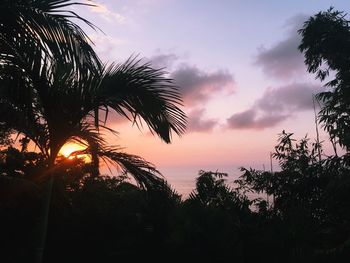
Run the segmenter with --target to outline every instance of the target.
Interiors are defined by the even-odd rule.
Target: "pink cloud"
[[[257,99],[253,105],[247,110],[233,114],[230,118],[227,119],[227,124],[230,129],[262,129],[272,127],[278,124],[292,116],[298,112],[313,109],[312,97],[317,91],[317,87],[313,85],[305,83],[295,83],[277,88],[268,88],[264,93],[261,98]]]
[[[188,115],[188,121],[189,119],[188,128],[188,132],[209,132],[213,130],[213,128],[217,125],[218,121],[217,119],[207,119],[204,117],[205,109],[201,108],[203,109],[196,109],[191,111]]]
[[[235,83],[233,75],[226,70],[219,70],[209,73],[199,69],[194,66],[190,66],[186,64],[183,64],[176,70],[170,75],[174,80],[179,87],[184,99],[186,106],[192,106],[204,103],[208,101],[215,94],[221,93],[232,94],[235,90]]]

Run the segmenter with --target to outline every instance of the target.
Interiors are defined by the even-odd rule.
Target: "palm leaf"
[[[168,144],[171,140],[171,132],[181,135],[185,132],[187,120],[184,112],[178,107],[182,105],[181,97],[176,85],[174,85],[172,80],[165,77],[163,71],[151,68],[150,63],[142,64],[134,58],[131,58],[124,63],[105,68],[103,77],[100,85],[96,91],[94,104],[105,109],[111,108],[118,113],[131,120],[137,124],[141,124],[139,117],[146,122],[151,132],[155,132],[159,136]],[[132,119],[129,118],[131,113]]]
[[[154,167],[154,165],[146,161],[142,158],[136,155],[128,154],[120,151],[120,148],[112,147],[108,147],[105,149],[99,149],[98,155],[102,158],[107,162],[110,162],[116,165],[121,169],[123,173],[130,173],[139,185],[140,186],[148,189],[156,187],[163,184],[164,180],[160,177],[161,173]]]
[[[75,65],[77,69],[82,68],[94,69],[100,65],[100,61],[91,46],[90,41],[82,29],[75,23],[71,21],[72,18],[82,21],[95,28],[92,24],[68,9],[71,5],[88,5],[83,3],[78,3],[67,0],[3,0],[0,5],[0,46],[1,54],[0,58],[5,56],[6,59],[15,58],[18,53],[13,47],[19,39],[24,39],[25,45],[27,49],[27,53],[31,53],[33,48],[41,51],[43,56]]]

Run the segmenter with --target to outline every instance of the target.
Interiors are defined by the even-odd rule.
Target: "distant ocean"
[[[164,168],[160,167],[159,170],[161,171],[165,178],[174,190],[181,195],[182,195],[182,199],[186,199],[189,195],[195,188],[196,180],[200,169],[196,169],[195,167],[179,168],[168,168],[164,167]],[[228,186],[234,187],[234,181],[242,174],[238,167],[228,166],[230,167],[221,167],[221,169],[202,169],[206,171],[211,171],[215,172],[216,171],[226,173],[229,175],[224,178]],[[263,197],[260,195],[249,195],[250,198]]]
[[[190,193],[195,190],[196,179],[199,175],[200,170],[226,173],[229,175],[225,179],[228,186],[234,187],[234,181],[239,178],[242,173],[239,169],[241,167],[235,166],[223,166],[219,167],[209,166],[201,166],[205,168],[201,168],[193,166],[189,167],[164,167],[158,166],[157,169],[163,174],[164,178],[177,193],[181,195],[183,200],[189,197]],[[109,170],[104,167],[101,171],[102,174],[110,174]],[[264,197],[260,195],[249,195],[249,198]]]

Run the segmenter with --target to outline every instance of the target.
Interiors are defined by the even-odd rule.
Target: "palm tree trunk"
[[[92,166],[92,177],[98,177],[99,175],[99,164],[98,149],[98,145],[94,143],[90,143],[91,150]]]
[[[49,216],[53,185],[54,183],[54,172],[55,160],[59,150],[55,149],[52,149],[51,154],[48,161],[48,171],[47,175],[49,178],[44,184],[42,203],[42,212],[39,219],[39,224],[38,229],[39,237],[37,247],[35,253],[35,263],[42,263],[43,261],[45,247],[46,243],[48,227]]]
[[[37,263],[41,263],[43,262],[43,258],[46,241],[47,234],[48,224],[49,215],[51,198],[52,194],[52,190],[54,181],[54,177],[51,175],[49,179],[45,184],[44,191],[43,200],[43,204],[42,213],[39,220],[39,235],[38,246],[36,249],[36,258],[35,262]]]
[[[89,143],[91,149],[92,167],[92,177],[98,177],[99,173],[99,167],[98,148],[98,144],[92,141]],[[99,129],[99,108],[97,107],[95,108],[94,109],[94,121],[95,127],[98,131]]]

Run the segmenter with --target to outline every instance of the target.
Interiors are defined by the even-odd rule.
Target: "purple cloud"
[[[292,84],[277,88],[268,88],[264,93],[261,98],[256,101],[256,107],[262,110],[267,112],[278,111],[298,111],[312,109],[312,95],[317,92],[317,87],[313,85],[305,83],[294,83]]]
[[[265,113],[259,117],[257,109],[252,108],[245,111],[237,113],[233,115],[228,119],[227,118],[228,127],[234,129],[256,129],[258,130],[275,126],[276,125],[281,122],[289,116],[287,115],[280,114],[272,115],[268,115]]]
[[[182,56],[169,52],[171,53],[158,53],[149,59],[153,68],[164,68],[167,72],[169,69],[170,73],[169,76],[179,88],[187,107],[193,107],[206,102],[215,94],[223,92],[229,94],[233,93],[235,90],[235,83],[233,75],[226,70],[218,70],[211,72],[207,72],[195,66],[182,62],[181,64]]]
[[[164,68],[167,70],[171,69],[176,60],[180,59],[178,58],[180,57],[173,53],[168,53],[166,54],[158,54],[154,56],[151,57],[150,60],[152,67],[157,69]]]
[[[188,115],[188,121],[189,119],[188,127],[188,131],[193,132],[205,132],[212,131],[213,128],[218,124],[218,120],[214,119],[205,119],[204,117],[205,109],[201,108],[203,109],[196,109],[191,111]]]
[[[255,101],[252,107],[247,110],[233,114],[230,118],[227,119],[227,124],[229,128],[236,129],[262,129],[272,127],[280,123],[290,117],[297,112],[307,110],[311,110],[313,107],[312,98],[313,94],[317,92],[317,87],[313,85],[305,83],[296,83],[277,88],[268,88],[264,93],[262,97]]]
[[[170,70],[169,77],[173,79],[175,84],[179,86],[180,92],[183,98],[186,109],[189,110],[188,119],[188,131],[202,132],[206,132],[210,131],[218,124],[218,120],[214,119],[207,119],[204,115],[205,111],[204,107],[206,102],[207,102],[214,96],[221,93],[232,94],[235,90],[235,83],[233,75],[226,70],[217,70],[213,72],[207,72],[195,66],[192,66],[186,63],[178,64],[182,57],[172,53],[159,53],[149,58],[143,59],[146,63],[148,60],[153,68],[163,68],[166,70]],[[109,116],[109,121],[112,123],[121,123],[126,121],[127,119],[113,114]]]
[[[191,106],[208,101],[212,95],[220,92],[233,93],[235,90],[235,82],[232,74],[225,70],[218,70],[214,72],[210,73],[201,70],[194,66],[190,66],[186,64],[182,64],[181,66],[170,75],[174,80],[177,85],[179,86],[185,102],[187,106]]]
[[[306,72],[303,55],[301,53],[298,49],[299,43],[300,45],[301,38],[296,31],[302,27],[302,23],[308,19],[308,16],[304,15],[298,15],[288,20],[287,21],[289,30],[286,38],[269,48],[261,47],[258,49],[258,53],[256,57],[255,64],[258,66],[260,66],[265,74],[271,77],[281,79],[289,79],[298,75]]]

